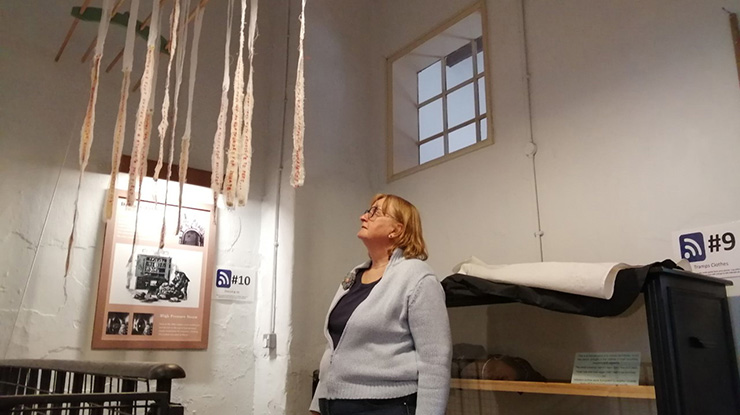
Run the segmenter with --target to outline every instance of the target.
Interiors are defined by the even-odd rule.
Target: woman
[[[443,291],[432,270],[424,261],[427,255],[418,211],[411,203],[395,195],[378,194],[374,197],[370,208],[361,215],[361,228],[357,235],[365,245],[370,259],[352,270],[341,284],[330,306],[324,331],[328,341],[320,366],[320,380],[310,409],[313,414],[330,415],[387,415],[398,414],[441,415],[445,413],[448,395],[451,358],[450,330]]]

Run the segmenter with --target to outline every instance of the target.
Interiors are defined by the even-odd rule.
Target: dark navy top
[[[328,322],[328,330],[333,342],[334,349],[337,346],[348,321],[354,311],[367,297],[380,280],[364,285],[361,281],[364,270],[357,272],[354,282],[347,293],[340,299],[330,314]]]

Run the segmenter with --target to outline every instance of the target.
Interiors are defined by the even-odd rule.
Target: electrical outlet
[[[273,350],[276,346],[276,334],[274,333],[263,334],[263,347],[271,350],[272,348]]]

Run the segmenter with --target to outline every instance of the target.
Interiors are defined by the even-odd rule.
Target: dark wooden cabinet
[[[659,415],[740,415],[740,385],[736,355],[726,291],[728,281],[687,272],[664,268],[651,273],[646,281],[644,288],[658,411]]]
[[[502,303],[515,301],[556,311],[593,316],[615,316],[625,311],[641,293],[645,299],[654,381],[654,396],[652,386],[588,385],[573,385],[566,383],[512,382],[481,380],[453,379],[452,388],[484,390],[649,399],[655,396],[659,415],[740,415],[740,384],[737,359],[726,291],[730,281],[670,268],[657,263],[637,269],[620,271],[616,285],[614,298],[608,300],[590,298],[560,292],[486,281],[456,274],[447,278],[465,279],[461,284],[452,279],[443,282],[449,307]]]

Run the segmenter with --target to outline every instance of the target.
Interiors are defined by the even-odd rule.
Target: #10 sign
[[[250,268],[220,266],[216,269],[214,277],[215,285],[213,291],[214,295],[213,298],[219,300],[226,300],[250,302],[254,301],[255,283],[255,270]]]

